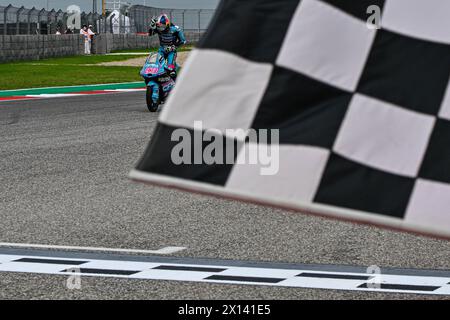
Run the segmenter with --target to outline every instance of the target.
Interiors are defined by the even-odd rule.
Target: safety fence
[[[7,36],[0,35],[0,62],[7,62],[25,60],[37,60],[45,58],[81,55],[84,51],[84,39],[79,35],[72,35],[5,35]]]
[[[64,35],[0,35],[0,63],[25,60],[38,60],[47,58],[80,55],[84,53],[84,38],[78,34]],[[147,49],[156,47],[160,44],[157,36],[153,36],[134,34],[115,34],[107,33],[94,36],[92,43],[92,53],[97,54],[105,54],[110,53],[115,50],[132,49]],[[189,44],[196,44],[204,32],[186,31],[186,38]]]
[[[0,35],[8,35],[55,34],[57,30],[61,33],[65,33],[67,29],[67,21],[70,17],[70,13],[59,10],[57,11],[54,9],[48,11],[44,9],[37,9],[34,7],[30,9],[23,7],[18,8],[11,5],[6,6],[0,6]],[[80,24],[93,25],[95,29],[97,26],[97,21],[101,20],[101,16],[96,13],[92,13],[80,12]]]
[[[202,32],[206,30],[216,10],[208,9],[180,9],[156,8],[140,5],[135,5],[131,6],[124,6],[118,10],[107,12],[106,17],[96,13],[79,12],[79,25],[92,25],[94,30],[98,33],[112,33],[116,34],[133,33],[143,33],[148,31],[150,21],[152,17],[165,13],[170,17],[172,22],[178,25],[186,31]],[[72,19],[73,14],[66,11],[52,9],[50,10],[31,8],[9,6],[0,6],[0,35],[9,35],[54,34],[58,31],[64,34],[68,29],[68,19]],[[71,31],[78,32],[76,28]]]
[[[163,13],[167,14],[172,22],[187,31],[194,31],[201,32],[207,30],[208,27],[216,11],[212,9],[167,9],[155,8],[139,5],[133,5],[128,10],[128,16],[130,19],[131,30],[136,33],[147,32],[151,18],[159,15]]]

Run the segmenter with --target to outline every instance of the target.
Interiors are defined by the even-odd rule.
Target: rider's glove
[[[150,24],[150,28],[153,30],[157,29],[156,28],[156,22],[157,22],[156,18],[152,18]]]

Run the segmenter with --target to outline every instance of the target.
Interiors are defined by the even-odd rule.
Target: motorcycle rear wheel
[[[146,101],[147,107],[150,112],[155,112],[158,110],[159,104],[160,103],[154,103],[153,100],[152,95],[153,91],[151,87],[147,86],[146,91]]]

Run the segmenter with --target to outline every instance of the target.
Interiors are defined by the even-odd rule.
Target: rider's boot
[[[170,77],[175,81],[176,81],[177,76],[177,72],[174,70],[173,70],[169,72]]]

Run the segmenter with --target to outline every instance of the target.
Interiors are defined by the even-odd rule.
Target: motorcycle
[[[143,67],[140,72],[140,74],[144,79],[146,86],[146,102],[149,112],[156,112],[161,104],[163,104],[171,91],[175,85],[175,77],[168,72],[167,67],[167,61],[164,56],[157,53],[151,53],[148,57]],[[180,67],[177,65],[176,70]]]

